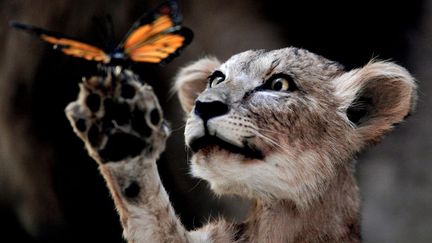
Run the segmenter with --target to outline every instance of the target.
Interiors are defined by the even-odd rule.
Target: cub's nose
[[[220,116],[225,114],[228,113],[229,109],[228,105],[222,102],[218,101],[206,102],[196,101],[195,104],[195,108],[194,110],[195,114],[205,121],[206,121],[214,117]]]

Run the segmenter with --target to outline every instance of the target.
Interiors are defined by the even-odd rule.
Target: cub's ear
[[[342,110],[355,127],[356,134],[361,141],[363,145],[379,141],[383,134],[392,129],[393,125],[399,123],[414,110],[417,98],[416,89],[417,87],[414,78],[409,74],[407,70],[400,66],[390,62],[371,62],[362,68],[353,70],[343,74],[334,80],[336,96],[340,98]]]
[[[189,113],[192,109],[195,101],[199,94],[206,88],[207,84],[207,79],[211,74],[214,70],[220,66],[220,62],[216,58],[212,57],[205,57],[181,69],[175,79],[175,84],[174,88],[178,93],[178,97],[180,101],[181,105],[185,112]]]

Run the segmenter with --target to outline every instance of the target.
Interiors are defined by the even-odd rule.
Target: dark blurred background
[[[212,55],[224,60],[236,53],[250,49],[275,49],[292,45],[305,48],[344,64],[348,69],[363,65],[373,58],[390,59],[404,66],[419,80],[419,99],[417,112],[380,143],[358,158],[357,171],[363,203],[362,214],[362,229],[365,242],[432,242],[432,133],[430,128],[432,120],[432,2],[424,0],[398,1],[318,1],[186,0],[180,2],[185,24],[195,32],[195,39],[182,55],[167,66],[137,65],[133,68],[144,79],[153,85],[173,129],[173,134],[168,143],[168,147],[158,164],[162,178],[177,212],[186,226],[190,229],[201,225],[210,219],[221,215],[240,220],[247,210],[247,202],[238,198],[217,198],[210,193],[205,182],[192,179],[188,174],[186,150],[183,141],[183,123],[182,112],[176,97],[169,93],[173,78],[178,68],[200,57]],[[119,1],[97,0],[2,0],[0,6],[0,242],[122,242],[120,224],[108,192],[94,162],[88,157],[81,141],[76,138],[63,113],[65,106],[77,96],[80,78],[95,71],[93,64],[52,51],[47,45],[30,36],[8,28],[8,21],[15,20],[76,36],[101,46],[105,43],[100,26],[93,20],[112,15],[115,31],[115,41],[120,41],[133,21],[146,11],[157,5],[158,1],[131,0]]]

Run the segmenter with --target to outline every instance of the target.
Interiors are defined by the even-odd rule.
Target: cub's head
[[[415,103],[415,84],[413,79],[405,69],[395,64],[387,62],[372,62],[361,68],[346,72],[341,65],[302,49],[292,48],[271,51],[248,51],[235,55],[222,64],[212,58],[204,58],[182,69],[177,78],[176,85],[182,106],[189,115],[185,130],[186,142],[193,152],[192,163],[192,171],[193,175],[207,180],[215,192],[221,194],[234,194],[266,200],[279,199],[290,199],[303,208],[326,191],[327,187],[335,178],[341,166],[349,166],[352,156],[368,144],[378,141],[381,136],[408,115]]]

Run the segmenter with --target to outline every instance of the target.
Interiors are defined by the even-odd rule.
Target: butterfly
[[[136,21],[121,42],[115,49],[107,51],[102,48],[89,44],[53,31],[46,30],[41,28],[12,21],[11,26],[37,36],[44,41],[52,45],[54,49],[62,52],[67,55],[101,63],[104,66],[123,66],[129,62],[148,63],[160,63],[164,64],[168,62],[178,55],[180,51],[192,41],[193,36],[193,32],[188,28],[181,26],[181,17],[178,10],[178,4],[174,1],[166,1],[153,10],[147,13]]]

